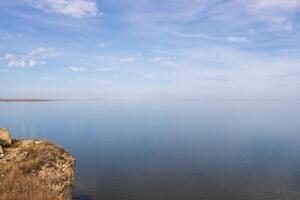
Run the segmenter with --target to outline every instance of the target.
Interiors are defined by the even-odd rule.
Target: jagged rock
[[[8,129],[6,128],[0,128],[0,145],[3,146],[10,146],[12,141],[11,136]]]
[[[58,197],[58,199],[67,200],[72,200],[72,189],[74,184],[75,170],[75,160],[73,156],[59,146],[54,144],[47,141],[33,140],[13,140],[12,145],[5,149],[5,154],[1,157],[0,155],[0,174],[1,172],[1,168],[4,169],[7,165],[17,166],[20,173],[26,176],[35,177],[41,180],[44,185]],[[7,173],[9,173],[9,169]],[[23,183],[26,185],[27,183]],[[0,192],[1,194],[1,187]]]

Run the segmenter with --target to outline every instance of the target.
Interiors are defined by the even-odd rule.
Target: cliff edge
[[[1,138],[1,132],[7,132],[0,128],[0,148],[3,147],[2,152],[0,151],[0,200],[41,200],[39,199],[48,200],[71,200],[72,196],[72,189],[74,184],[75,170],[75,160],[72,155],[59,146],[48,141],[34,140],[11,140],[10,143],[5,143]]]

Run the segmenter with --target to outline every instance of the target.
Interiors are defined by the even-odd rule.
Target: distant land
[[[14,99],[6,98],[0,98],[0,102],[38,102],[53,101],[60,101],[56,99],[47,99],[31,98],[12,98]]]

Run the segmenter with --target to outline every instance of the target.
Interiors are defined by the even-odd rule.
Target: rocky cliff
[[[72,188],[74,183],[75,165],[75,160],[72,155],[59,146],[48,141],[30,140],[12,140],[11,144],[3,145],[3,153],[0,152],[0,200],[14,200],[16,199],[21,200],[25,199],[38,200],[43,199],[48,200],[70,200],[72,197]],[[3,139],[1,144],[4,144]],[[1,133],[0,135],[0,142],[1,140]]]

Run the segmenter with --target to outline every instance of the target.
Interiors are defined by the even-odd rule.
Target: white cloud
[[[226,38],[228,42],[237,43],[242,43],[249,42],[249,40],[248,39],[244,37],[234,36],[230,36]]]
[[[7,63],[9,67],[31,67],[35,66],[39,64],[43,64],[42,65],[46,63],[45,60],[52,57],[58,56],[60,54],[53,48],[38,48],[34,50],[27,54],[21,55],[10,54],[6,54],[3,58]]]
[[[101,15],[97,8],[97,5],[95,0],[22,0],[28,3],[32,6],[38,9],[44,10],[44,11],[52,13],[56,13],[74,17],[87,17]]]
[[[87,70],[88,69],[84,67],[73,66],[65,68],[66,71],[71,72],[86,72]]]

